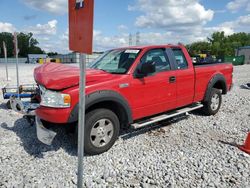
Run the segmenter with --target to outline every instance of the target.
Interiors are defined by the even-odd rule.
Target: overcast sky
[[[94,48],[95,52],[116,47],[128,46],[129,37],[129,33],[134,35],[140,31],[140,44],[152,44],[175,43],[181,42],[188,43],[195,41],[204,40],[214,31],[225,31],[226,34],[231,34],[235,32],[250,32],[250,0],[95,0]],[[16,31],[21,32],[32,32],[38,40],[41,48],[47,51],[56,51],[62,53],[68,53],[68,29],[67,0],[0,0],[0,32],[12,32]],[[132,41],[135,43],[135,36]]]

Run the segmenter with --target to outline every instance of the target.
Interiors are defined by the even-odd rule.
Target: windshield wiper
[[[98,68],[96,69],[101,70],[107,73],[111,73],[110,72],[104,69],[100,69]]]

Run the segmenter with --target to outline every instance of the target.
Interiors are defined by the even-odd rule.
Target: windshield
[[[114,50],[108,51],[106,52],[91,64],[91,65],[87,68],[98,69],[111,73],[116,74],[125,74],[129,69],[138,55],[140,51],[139,49],[116,49],[118,50]]]

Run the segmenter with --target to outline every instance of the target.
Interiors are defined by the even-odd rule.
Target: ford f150
[[[202,112],[208,115],[215,115],[221,106],[222,94],[226,94],[232,87],[233,68],[231,64],[223,63],[215,63],[193,64],[192,60],[184,46],[180,45],[159,45],[153,46],[132,47],[109,50],[88,66],[86,73],[86,115],[85,122],[84,149],[86,153],[93,154],[98,154],[107,151],[115,142],[119,134],[121,128],[127,127],[138,128],[193,110],[200,108]],[[79,68],[73,66],[49,63],[36,68],[34,72],[34,77],[40,89],[40,105],[36,110],[37,123],[43,121],[55,123],[72,123],[78,121],[79,85]]]

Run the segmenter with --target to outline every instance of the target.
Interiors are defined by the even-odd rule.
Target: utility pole
[[[6,74],[6,78],[8,82],[9,81],[8,72],[8,66],[7,55],[7,51],[5,42],[3,40],[3,46],[5,61]]]
[[[18,58],[19,51],[18,46],[18,41],[17,37],[18,33],[16,31],[14,34],[14,41],[13,39],[14,45],[14,51],[16,58],[16,71],[17,83],[17,87],[18,99],[20,99],[19,86],[19,72],[18,63],[19,65]]]
[[[136,35],[136,46],[140,45],[140,32],[137,32]]]
[[[129,46],[132,46],[132,34],[130,32],[129,37]]]

